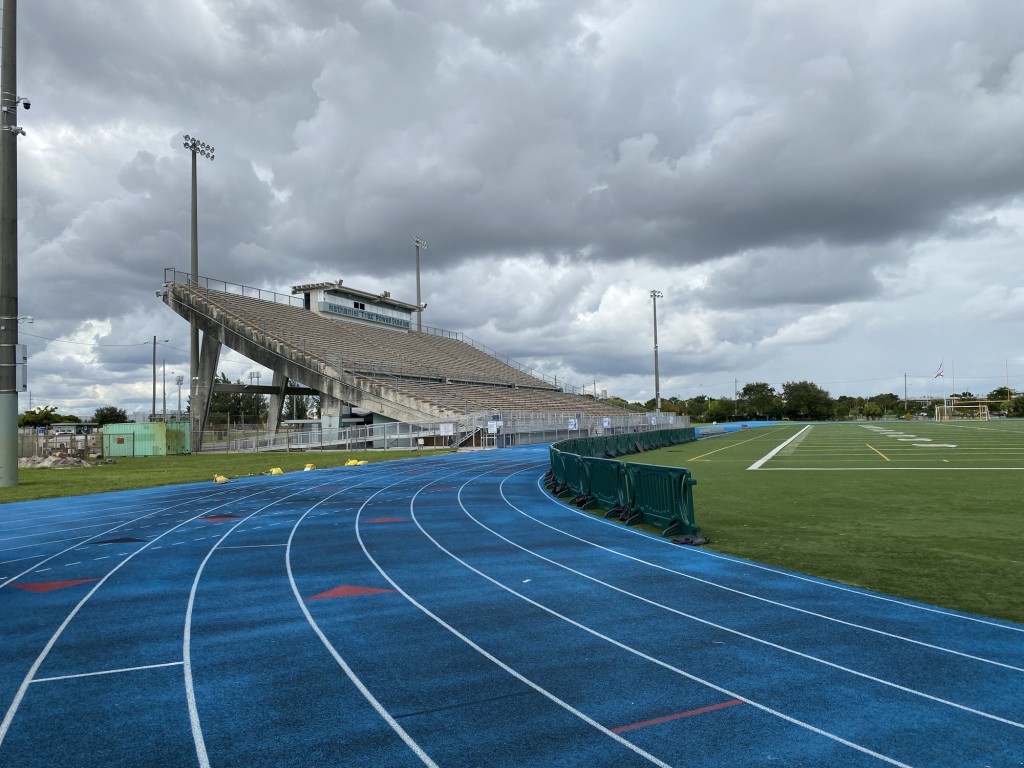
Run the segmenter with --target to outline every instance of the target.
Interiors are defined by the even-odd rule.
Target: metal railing
[[[451,420],[437,420],[415,423],[395,422],[349,427],[323,428],[272,435],[268,434],[227,441],[209,449],[237,452],[320,450],[414,449],[424,447],[467,447],[490,448],[551,442],[578,437],[605,436],[644,432],[690,425],[688,419],[674,414],[659,413],[631,414],[613,417],[592,416],[573,412],[556,413],[519,411],[499,412],[482,411]]]

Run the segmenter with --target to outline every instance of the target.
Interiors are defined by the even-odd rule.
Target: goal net
[[[986,421],[991,420],[987,403],[977,402],[953,401],[947,400],[944,404],[935,406],[935,421],[974,420]]]

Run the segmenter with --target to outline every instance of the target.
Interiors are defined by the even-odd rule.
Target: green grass
[[[351,459],[373,462],[423,457],[451,452],[447,450],[373,451],[211,454],[116,459],[116,463],[77,468],[20,469],[18,475],[19,485],[15,488],[0,488],[0,503],[135,489],[190,482],[211,481],[216,473],[232,478],[265,474],[272,468],[279,467],[285,472],[301,471],[308,462],[320,469],[343,465]]]
[[[757,471],[747,468],[805,426],[765,427],[623,458],[644,463],[688,467],[698,483],[694,489],[697,522],[715,550],[843,582],[946,607],[1024,622],[1024,520],[1019,507],[1024,478],[1024,422],[991,422],[987,425],[887,424],[875,425],[956,448],[922,447],[928,444],[872,430],[857,424],[818,424]]]

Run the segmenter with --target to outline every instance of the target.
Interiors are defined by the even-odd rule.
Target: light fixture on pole
[[[214,161],[214,148],[195,137],[185,134],[183,144],[184,148],[191,152],[191,248],[190,277],[192,286],[198,285],[198,233],[197,156],[202,156]],[[194,318],[190,325],[190,375],[193,380],[198,376],[199,358],[199,338],[198,327]]]
[[[657,325],[657,300],[663,297],[663,293],[658,290],[651,290],[650,293],[653,303],[653,320],[654,342],[654,362],[655,384],[655,409],[660,414],[661,408],[659,367]]]
[[[416,295],[417,317],[417,331],[422,332],[422,312],[425,306],[422,302],[421,295],[420,266],[420,254],[421,248],[425,250],[427,246],[426,241],[417,236],[414,240],[416,252],[416,261],[415,265],[416,271]]]

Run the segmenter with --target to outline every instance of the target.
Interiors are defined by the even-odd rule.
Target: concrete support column
[[[214,380],[216,376],[222,344],[219,340],[204,333],[202,339],[197,378],[192,383],[194,389],[190,392],[191,424],[191,449],[194,454],[202,451],[203,435],[206,429],[212,397]]]
[[[278,433],[280,426],[285,399],[285,392],[289,382],[287,375],[276,370],[273,373],[272,385],[277,391],[270,395],[269,400],[267,430],[268,434],[274,435]]]

